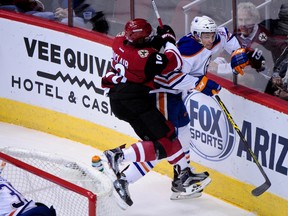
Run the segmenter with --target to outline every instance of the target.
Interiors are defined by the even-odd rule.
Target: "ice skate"
[[[117,177],[118,178],[120,177],[119,166],[119,164],[123,161],[124,157],[122,150],[122,146],[119,147],[114,149],[107,150],[103,152],[107,159],[107,161],[110,167],[113,171]]]
[[[120,178],[114,181],[113,184],[116,191],[120,197],[127,205],[131,206],[133,203],[132,198],[131,200],[130,194],[128,188],[129,183],[128,182],[126,179],[125,175],[122,172],[120,175]]]
[[[187,168],[181,171],[179,165],[175,165],[174,168],[174,178],[172,182],[172,188],[171,186],[172,194],[170,198],[172,200],[188,199],[201,197],[203,189],[211,182],[211,179],[208,172],[198,173],[193,173],[190,168]]]

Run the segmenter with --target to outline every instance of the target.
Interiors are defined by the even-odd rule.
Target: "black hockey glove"
[[[169,26],[167,25],[163,25],[162,29],[159,25],[157,28],[157,35],[162,37],[165,42],[166,45],[166,42],[170,42],[174,44],[176,43],[176,38],[174,30]]]
[[[152,37],[150,41],[150,44],[151,46],[159,51],[161,50],[161,49],[164,45],[166,43],[162,37],[158,35],[156,35]]]
[[[260,72],[265,70],[265,60],[262,54],[262,52],[257,49],[254,50],[250,48],[246,48],[246,53],[248,57],[250,66],[255,69],[256,69],[257,72]]]

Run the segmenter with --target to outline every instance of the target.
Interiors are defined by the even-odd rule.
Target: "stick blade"
[[[257,196],[259,196],[269,189],[271,185],[271,183],[268,178],[263,184],[256,188],[251,191],[252,195]]]

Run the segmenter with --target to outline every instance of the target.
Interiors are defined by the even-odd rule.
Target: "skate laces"
[[[109,164],[113,170],[116,175],[120,174],[119,173],[119,165],[124,159],[123,151],[122,151],[120,147],[113,149],[104,151],[104,153],[106,156],[108,160]]]
[[[209,177],[209,173],[205,171],[206,172],[197,173],[192,170],[191,167],[186,167],[185,169],[181,170],[180,166],[176,165],[174,165],[174,176],[171,189],[173,193],[170,199],[174,200],[179,199],[195,198],[201,196],[201,193],[206,186],[212,181]]]

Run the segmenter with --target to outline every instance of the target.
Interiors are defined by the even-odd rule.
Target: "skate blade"
[[[117,178],[114,172],[110,166],[109,165],[106,157],[104,154],[101,158],[104,168],[103,173],[110,179],[112,183],[116,180],[117,180]],[[118,206],[120,208],[123,210],[126,210],[128,208],[128,204],[121,198],[114,187],[113,185],[113,191],[112,196],[115,202]]]
[[[113,197],[117,205],[123,210],[127,210],[127,209],[129,206],[119,195],[115,189],[113,191]]]
[[[187,194],[181,192],[177,193],[178,192],[173,192],[170,198],[170,200],[180,200],[191,199],[198,198],[202,196],[202,193],[200,192],[196,192],[192,194],[187,195]]]
[[[123,210],[126,210],[128,207],[129,205],[120,197],[113,184],[113,191],[112,195],[114,200],[118,206],[119,207]],[[107,168],[104,173],[113,183],[117,178],[112,169],[108,168]]]
[[[195,185],[195,184],[190,186],[186,188],[185,187],[186,192],[173,192],[170,198],[172,200],[180,200],[196,198],[200,197],[203,194],[201,193],[206,186],[210,184],[212,178],[208,177],[203,181],[202,181],[200,185]]]

